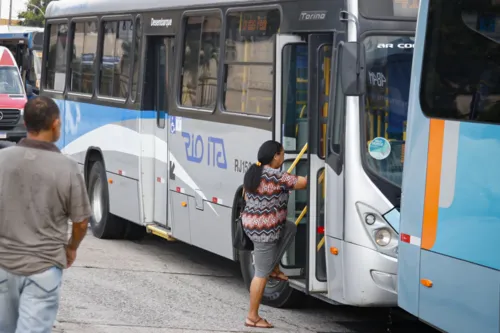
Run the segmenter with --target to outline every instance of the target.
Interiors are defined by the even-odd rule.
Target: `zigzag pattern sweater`
[[[242,214],[242,222],[244,230],[250,239],[254,242],[275,242],[280,238],[281,232],[287,216],[287,207],[289,196],[289,191],[293,189],[297,182],[298,177],[294,175],[274,169],[265,166],[262,173],[260,185],[255,193],[246,193],[246,204]]]

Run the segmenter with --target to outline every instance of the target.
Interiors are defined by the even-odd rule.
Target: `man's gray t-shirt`
[[[0,267],[14,274],[26,276],[39,273],[53,266],[65,268],[67,263],[66,258],[65,246],[68,241],[68,218],[75,223],[84,221],[92,215],[84,179],[76,162],[60,153],[56,146],[50,143],[27,139],[23,139],[18,145],[0,150]]]

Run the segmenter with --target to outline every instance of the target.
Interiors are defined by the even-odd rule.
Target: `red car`
[[[23,115],[24,107],[27,101],[27,94],[21,76],[20,72],[13,55],[7,48],[0,46],[0,140],[5,140],[17,142],[22,138],[26,137],[26,129],[24,123]]]

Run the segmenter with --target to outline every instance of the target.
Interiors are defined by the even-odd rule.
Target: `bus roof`
[[[46,10],[45,17],[49,18],[86,15],[95,14],[108,14],[121,13],[135,11],[143,11],[164,9],[173,8],[182,8],[202,5],[206,6],[222,4],[241,5],[271,3],[276,1],[262,0],[213,0],[208,2],[205,0],[168,0],[164,1],[152,0],[143,0],[139,1],[135,0],[62,0],[58,1],[51,1]]]
[[[0,34],[6,33],[11,34],[29,33],[32,32],[43,32],[45,28],[36,27],[24,26],[0,25]]]

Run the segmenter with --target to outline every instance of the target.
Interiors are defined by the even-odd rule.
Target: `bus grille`
[[[0,109],[0,127],[2,128],[9,127],[13,127],[18,124],[20,117],[20,110],[14,109]]]

